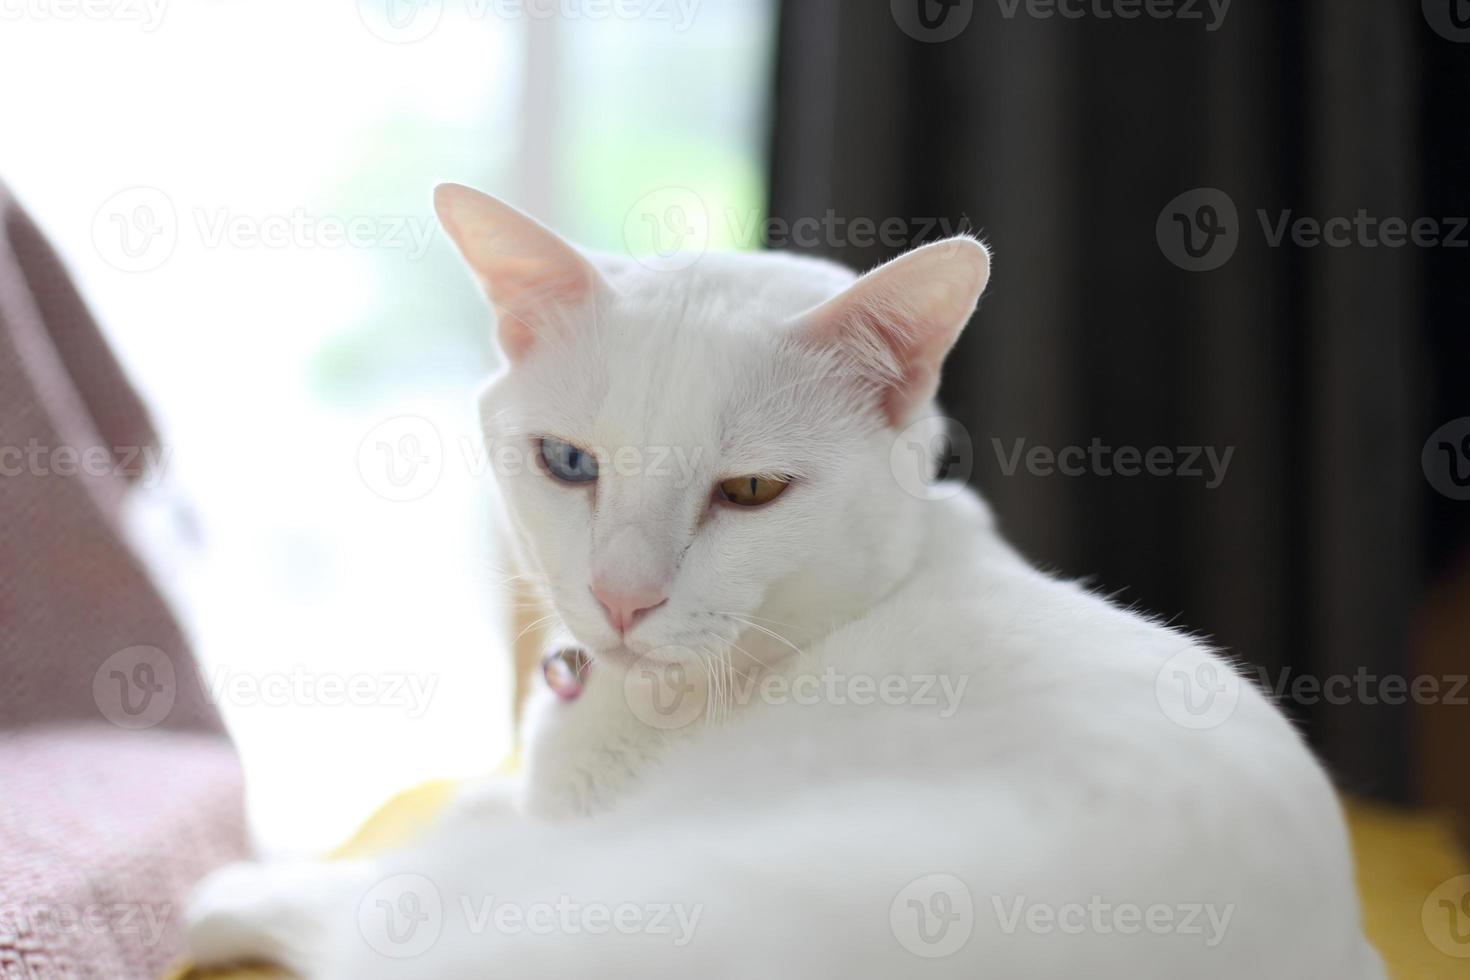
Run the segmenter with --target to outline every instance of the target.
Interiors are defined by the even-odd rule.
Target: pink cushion
[[[155,978],[182,949],[182,898],[199,875],[246,852],[241,775],[237,758],[202,684],[185,636],[123,532],[122,503],[143,481],[135,460],[157,442],[146,412],[47,242],[0,184],[0,724],[0,977]],[[100,459],[101,465],[77,467],[77,457]]]
[[[154,729],[126,730],[102,723],[54,728],[41,727],[0,736],[0,977],[156,978],[181,952],[183,900],[189,886],[210,869],[246,854],[241,771],[233,747],[221,736]]]

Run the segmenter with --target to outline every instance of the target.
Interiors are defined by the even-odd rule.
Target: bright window
[[[24,0],[0,8],[0,173],[56,243],[158,418],[166,443],[165,483],[187,503],[193,517],[151,524],[158,549],[209,681],[247,763],[253,821],[269,849],[315,850],[339,840],[384,795],[426,776],[488,770],[508,748],[508,676],[490,492],[473,411],[474,390],[493,365],[487,311],[429,212],[429,190],[438,179],[456,179],[504,196],[591,248],[623,250],[668,217],[663,202],[692,194],[706,210],[711,245],[750,247],[764,197],[763,136],[773,19],[772,0],[707,4],[692,0],[585,8],[642,12],[639,17],[595,16],[569,0],[373,0],[369,2],[115,0],[97,7]]]

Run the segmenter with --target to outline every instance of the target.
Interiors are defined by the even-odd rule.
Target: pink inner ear
[[[592,283],[587,276],[567,273],[535,260],[508,258],[497,266],[493,281],[482,276],[482,283],[496,311],[499,342],[511,362],[518,362],[528,355],[541,339],[542,332],[550,327],[550,317],[555,311],[582,307],[590,301],[593,291]]]
[[[922,247],[863,276],[849,288],[805,315],[799,328],[816,345],[838,345],[857,362],[860,370],[883,389],[882,408],[889,423],[898,428],[934,396],[943,359],[972,313],[988,277],[988,254],[982,245],[969,239],[955,239]]]
[[[566,312],[589,304],[604,285],[596,271],[573,247],[532,219],[504,203],[467,187],[449,184],[436,187],[435,202],[440,219],[497,310],[497,339],[512,363],[522,360],[557,327]]]
[[[812,313],[805,326],[806,338],[816,346],[836,346],[856,362],[861,376],[881,388],[881,406],[889,423],[896,426],[906,414],[915,392],[935,381],[935,371],[926,370],[922,360],[913,357],[919,338],[919,327],[910,325],[910,313],[864,291],[857,295],[852,289]]]

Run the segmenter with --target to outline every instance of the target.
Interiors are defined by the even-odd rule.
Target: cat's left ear
[[[603,278],[577,250],[543,225],[500,200],[463,185],[447,183],[436,186],[433,200],[438,217],[496,309],[498,343],[513,365],[541,346],[556,343],[551,334],[561,327],[568,311],[583,311],[610,289]]]
[[[961,236],[925,245],[867,273],[846,290],[800,317],[796,327],[805,343],[840,346],[857,361],[859,368],[883,388],[883,408],[891,425],[901,427],[936,394],[941,364],[975,309],[990,276],[989,250],[976,239]]]

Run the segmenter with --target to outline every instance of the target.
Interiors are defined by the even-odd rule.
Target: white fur
[[[604,469],[595,488],[560,485],[534,469],[501,478],[526,564],[546,590],[565,628],[597,657],[583,697],[568,704],[543,691],[530,710],[524,781],[475,787],[418,845],[374,860],[333,865],[229,868],[201,886],[191,917],[194,955],[210,963],[254,953],[279,958],[311,978],[675,977],[1380,978],[1384,972],[1361,934],[1348,842],[1332,785],[1286,719],[1247,683],[1227,720],[1197,731],[1176,722],[1182,692],[1157,682],[1166,661],[1186,650],[1232,670],[1190,637],[1029,567],[999,536],[983,503],[969,491],[923,498],[908,492],[924,463],[892,449],[897,422],[882,412],[883,387],[905,371],[903,347],[883,370],[863,375],[880,344],[855,357],[810,343],[808,311],[850,287],[852,274],[832,264],[778,255],[707,256],[682,273],[651,273],[626,260],[597,260],[603,283],[587,301],[551,297],[532,329],[535,348],[490,385],[482,400],[487,439],[531,454],[544,433],[588,447],[683,450],[688,467]],[[540,935],[481,918],[490,897],[520,909],[669,906],[671,930],[597,935],[561,924]],[[910,897],[940,913],[926,875],[953,875],[974,902],[967,940],[947,956],[926,959],[900,940]],[[431,946],[412,957],[385,956],[369,939],[373,917],[400,881],[430,882],[441,903]],[[859,705],[852,696],[747,697],[742,682],[819,676],[830,669],[842,679],[934,679],[933,698]],[[597,570],[669,577],[668,601],[619,638],[589,591]],[[701,716],[683,728],[658,728],[636,673],[690,663]],[[796,476],[789,490],[766,508],[741,510],[709,502],[715,480],[746,473]],[[1122,914],[1078,923],[1076,907],[1202,909],[1193,926],[1160,934]]]

